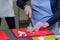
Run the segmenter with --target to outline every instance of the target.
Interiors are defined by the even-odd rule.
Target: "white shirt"
[[[14,13],[13,6],[13,0],[0,0],[0,18],[5,17],[14,17]]]

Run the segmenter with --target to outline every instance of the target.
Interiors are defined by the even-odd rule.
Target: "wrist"
[[[29,5],[25,5],[24,8],[25,9],[27,7],[29,7]]]

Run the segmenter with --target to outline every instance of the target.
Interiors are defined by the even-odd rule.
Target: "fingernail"
[[[38,31],[37,29],[36,32]]]

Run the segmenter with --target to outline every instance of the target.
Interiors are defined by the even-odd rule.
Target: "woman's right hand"
[[[29,5],[25,5],[24,10],[26,15],[30,17],[28,18],[31,18],[32,12],[32,10],[30,6]]]

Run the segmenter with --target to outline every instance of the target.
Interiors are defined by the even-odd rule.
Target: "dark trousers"
[[[15,27],[15,21],[14,17],[5,17],[5,19],[9,27],[9,29],[14,29]],[[1,19],[3,18],[0,18],[0,25],[1,23]]]

